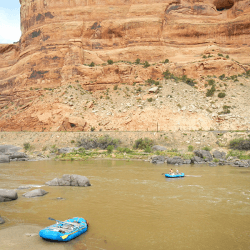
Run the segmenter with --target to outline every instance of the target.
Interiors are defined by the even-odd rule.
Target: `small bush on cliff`
[[[218,95],[219,98],[223,98],[227,95],[223,92],[220,92]]]
[[[239,139],[234,139],[230,141],[229,145],[231,149],[242,150],[250,150],[250,139],[237,138]]]
[[[222,80],[225,78],[225,74],[223,74],[219,76],[219,79]]]
[[[203,150],[207,151],[211,151],[211,147],[207,146],[206,146],[202,148]]]
[[[214,79],[210,79],[208,80],[207,81],[210,86],[211,86],[215,84],[215,80]]]
[[[110,66],[111,65],[114,63],[113,60],[109,60],[111,59],[107,60],[107,62]]]
[[[210,97],[214,95],[215,90],[215,86],[214,85],[210,88],[212,89],[207,90],[206,95],[208,97]]]
[[[90,65],[88,66],[92,67],[96,66],[95,65],[94,61],[93,63],[92,61]]]
[[[152,85],[152,84],[156,85],[156,86],[160,84],[160,82],[158,81],[156,81],[150,78],[151,79],[146,80],[145,82]]]
[[[138,57],[135,61],[135,64],[138,64],[136,65],[140,64],[140,59]]]
[[[153,140],[152,140],[148,138],[143,138],[145,139],[139,138],[141,139],[136,140],[133,147],[135,149],[145,149],[149,147],[152,147],[153,145]]]
[[[188,147],[188,152],[193,152],[194,148],[194,146],[190,145]]]
[[[150,66],[151,65],[147,62],[149,61],[145,61],[143,65],[145,65],[142,67],[146,68]]]
[[[32,145],[31,147],[30,143],[24,143],[23,145],[25,150],[27,151],[31,150]]]
[[[162,63],[169,63],[169,59],[164,59],[166,60]]]

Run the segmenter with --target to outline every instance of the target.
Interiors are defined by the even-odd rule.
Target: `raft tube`
[[[173,175],[169,174],[165,174],[165,177],[169,178],[173,178],[184,177],[185,176],[184,173],[179,173],[181,174],[175,174]]]
[[[77,237],[87,231],[88,227],[88,221],[84,219],[79,217],[75,217],[65,221],[61,221],[57,223],[43,229],[39,232],[39,236],[43,238],[43,239],[55,241],[62,241],[66,242],[71,240]]]

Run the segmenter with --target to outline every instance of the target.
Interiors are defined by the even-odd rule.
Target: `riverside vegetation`
[[[249,154],[250,146],[250,139],[246,139],[240,138],[231,140],[227,148],[227,154],[223,152],[217,156],[216,152],[219,152],[213,149],[209,146],[205,146],[197,150],[193,145],[189,145],[185,151],[174,148],[168,149],[162,146],[155,145],[153,140],[148,138],[142,138],[135,140],[133,145],[131,148],[127,147],[121,147],[121,140],[113,138],[107,135],[97,138],[80,138],[78,141],[72,140],[72,147],[58,148],[54,145],[48,148],[43,148],[44,153],[46,150],[48,159],[53,154],[55,160],[68,161],[78,161],[92,159],[114,159],[137,160],[145,160],[152,161],[153,158],[159,156],[165,159],[172,158],[186,160],[191,160],[185,163],[199,163],[199,161],[218,163],[223,161],[225,164],[229,162],[234,162],[238,160],[247,160],[246,164],[250,165],[250,152]],[[33,147],[28,143],[24,143],[24,148],[27,154],[31,153]],[[183,161],[178,161],[177,164],[179,164]],[[201,157],[199,159],[194,157]]]

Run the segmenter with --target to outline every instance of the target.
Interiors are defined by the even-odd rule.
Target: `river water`
[[[88,231],[74,240],[65,244],[66,248],[96,250],[102,249],[113,250],[133,249],[137,250],[184,249],[192,249],[209,250],[213,249],[242,250],[250,249],[250,169],[227,166],[210,167],[206,165],[190,165],[177,167],[180,172],[184,172],[186,176],[180,179],[166,179],[162,173],[167,172],[171,166],[166,164],[154,165],[148,162],[136,161],[93,160],[80,162],[57,162],[53,161],[33,162],[12,162],[8,164],[0,164],[0,188],[14,189],[23,185],[42,185],[46,182],[56,177],[61,178],[63,174],[77,174],[87,176],[93,186],[87,187],[73,187],[41,186],[50,193],[42,197],[34,198],[25,198],[21,195],[28,190],[18,190],[19,197],[16,201],[0,203],[0,215],[8,220],[1,228],[22,224],[32,224],[44,227],[54,223],[47,218],[51,217],[59,220],[63,220],[73,217],[82,217],[88,220],[90,224]],[[60,196],[64,199],[56,199]]]

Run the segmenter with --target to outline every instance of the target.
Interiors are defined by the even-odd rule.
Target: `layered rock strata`
[[[33,106],[33,101],[38,99],[45,93],[40,89],[49,89],[58,87],[71,82],[77,82],[85,89],[91,90],[104,89],[111,84],[126,83],[130,84],[143,82],[150,78],[154,79],[161,78],[164,71],[169,70],[179,76],[184,75],[195,78],[208,75],[231,75],[245,73],[249,68],[248,63],[250,51],[249,44],[250,40],[249,31],[250,27],[249,14],[250,8],[249,1],[217,0],[191,1],[169,0],[121,0],[117,1],[111,0],[20,0],[21,8],[21,25],[22,35],[20,41],[14,44],[0,45],[0,107],[5,108],[14,103],[18,106],[22,106],[24,110]],[[50,121],[44,124],[38,116],[28,116],[29,122],[24,122],[24,127],[18,126],[21,131],[28,127],[50,128]],[[134,62],[138,57],[142,62],[148,61],[152,64],[164,61],[167,57],[171,63],[158,65],[145,68],[136,65],[128,66],[124,61]],[[55,100],[52,106],[45,108],[54,112],[71,112]],[[71,116],[64,116],[58,124],[59,128],[63,123],[70,124]],[[105,65],[108,60],[122,63],[114,65]],[[230,55],[230,60],[220,56],[216,54]],[[85,125],[80,121],[79,129],[84,130]],[[98,66],[88,67],[92,62]],[[16,122],[21,122],[20,117],[16,118]],[[9,126],[14,124],[8,120]],[[24,114],[24,120],[28,117]],[[4,126],[6,131],[6,120]]]

